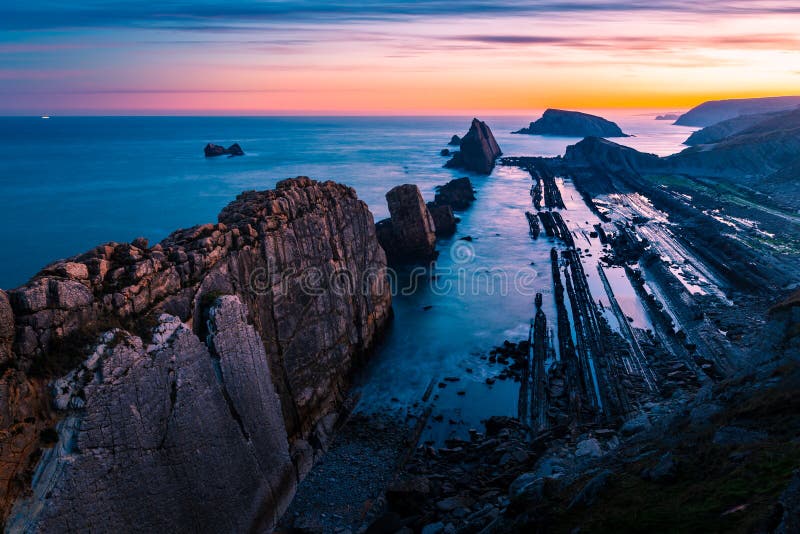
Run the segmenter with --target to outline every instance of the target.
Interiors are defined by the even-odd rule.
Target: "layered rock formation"
[[[222,146],[221,146],[210,143],[205,146],[204,151],[206,157],[215,157],[224,155],[233,156],[243,156],[244,152],[238,143],[234,143],[226,149]]]
[[[598,116],[579,112],[554,109],[547,109],[541,118],[534,122],[531,122],[528,128],[524,128],[512,133],[535,135],[545,135],[575,137],[586,137],[590,136],[601,137],[628,137],[615,123]]]
[[[760,177],[765,177],[794,163],[800,153],[800,109],[771,115],[754,125],[726,138],[710,147],[706,146],[691,147],[665,159],[672,167],[681,172],[722,176],[734,176],[747,182]]]
[[[474,117],[468,133],[460,141],[460,151],[454,153],[452,158],[445,166],[451,168],[462,168],[484,174],[489,174],[494,167],[496,160],[502,153],[489,127],[483,122]]]
[[[391,263],[403,263],[419,261],[428,261],[436,258],[435,245],[435,238],[436,227],[434,221],[425,204],[418,187],[412,184],[404,184],[391,189],[386,195],[391,218],[380,221],[376,226],[378,239]]]
[[[750,128],[772,117],[776,113],[760,114],[746,115],[726,120],[701,129],[691,134],[683,144],[691,146],[716,143]]]
[[[300,178],[281,182],[274,191],[243,193],[220,214],[218,222],[178,231],[150,249],[142,239],[133,244],[108,243],[75,258],[49,266],[21,288],[8,292],[11,311],[0,293],[0,343],[5,369],[0,386],[0,416],[6,430],[0,433],[2,504],[9,528],[20,531],[85,530],[174,530],[188,526],[197,530],[230,531],[271,528],[329,436],[354,366],[372,346],[391,312],[391,298],[385,275],[385,256],[377,242],[372,215],[349,186]],[[13,349],[8,352],[9,323],[14,327]]]
[[[679,117],[675,123],[676,125],[705,127],[719,122],[740,116],[793,109],[800,105],[800,96],[786,96],[782,97],[750,98],[709,101],[698,105]]]

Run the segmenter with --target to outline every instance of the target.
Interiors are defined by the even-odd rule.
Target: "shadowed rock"
[[[489,174],[494,167],[495,161],[502,153],[489,127],[483,122],[475,118],[472,122],[470,129],[460,142],[460,151],[454,153],[452,158],[445,166],[449,168],[462,168],[484,174]]]
[[[399,263],[431,260],[435,258],[435,223],[424,202],[418,187],[412,184],[404,184],[391,189],[386,195],[390,217],[376,224],[378,239],[391,263]]]
[[[243,156],[244,153],[239,144],[235,143],[228,147],[227,149],[221,146],[210,143],[204,148],[205,157],[215,157],[224,155],[233,156]]]
[[[467,176],[449,181],[446,185],[437,186],[434,202],[439,205],[449,205],[454,210],[458,211],[467,209],[475,199],[474,191],[470,180]]]
[[[708,101],[697,106],[679,117],[675,123],[676,125],[705,127],[722,121],[745,115],[787,110],[800,106],[800,96],[785,96],[781,97],[751,98]]]
[[[601,117],[579,112],[554,109],[547,109],[541,118],[531,123],[529,127],[513,132],[519,134],[544,135],[578,137],[586,137],[590,136],[601,137],[628,137],[616,124]]]
[[[455,233],[457,220],[450,205],[441,205],[434,202],[427,202],[427,208],[430,213],[434,223],[435,229],[435,233],[437,237],[446,237]]]

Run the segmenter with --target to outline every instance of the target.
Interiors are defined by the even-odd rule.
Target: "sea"
[[[388,216],[385,193],[397,184],[416,183],[427,201],[433,199],[436,186],[467,174],[477,191],[475,204],[457,216],[462,219],[455,237],[439,242],[440,258],[436,265],[438,286],[423,284],[394,296],[395,320],[358,382],[362,397],[371,408],[403,408],[417,401],[433,381],[457,376],[462,384],[450,390],[450,417],[469,419],[464,425],[504,410],[513,415],[518,390],[498,384],[493,392],[482,386],[495,371],[485,362],[486,351],[506,340],[517,341],[527,337],[535,291],[548,292],[549,243],[531,241],[524,212],[531,209],[530,175],[516,168],[499,166],[487,177],[444,168],[441,152],[453,134],[464,135],[473,117],[57,117],[0,117],[0,199],[0,288],[17,288],[49,262],[78,254],[107,241],[126,242],[143,235],[154,244],[176,229],[215,221],[220,210],[244,190],[269,190],[281,179],[300,175],[350,184],[378,220]],[[615,140],[642,151],[665,155],[680,151],[692,129],[653,119],[658,112],[602,112],[633,137]],[[489,124],[505,156],[557,156],[580,139],[511,134],[539,116],[535,112],[525,116],[480,117]],[[561,184],[570,215],[588,224],[592,215],[570,184]],[[247,154],[242,157],[204,158],[203,148],[209,142],[227,146],[237,141]],[[634,299],[626,313],[639,321]],[[555,308],[544,305],[549,317],[555,317]]]

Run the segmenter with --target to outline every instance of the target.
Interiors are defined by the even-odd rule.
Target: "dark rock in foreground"
[[[578,143],[567,147],[564,158],[565,162],[572,165],[581,165],[592,166],[611,171],[636,171],[655,168],[662,164],[660,158],[653,154],[643,153],[607,140],[596,137],[588,137]]]
[[[453,135],[450,140],[448,144],[451,146],[459,146],[461,142],[461,138],[457,135]]]
[[[441,205],[447,205],[451,206],[453,210],[464,210],[468,208],[475,199],[474,192],[470,179],[466,177],[455,179],[442,186],[437,186],[435,197],[435,203]]]
[[[445,166],[451,168],[462,168],[484,174],[489,174],[495,166],[495,161],[502,153],[489,127],[483,122],[475,118],[472,122],[470,129],[460,142],[460,151],[454,153],[452,158]]]
[[[204,148],[205,157],[215,157],[224,155],[233,156],[243,156],[244,152],[238,143],[235,143],[228,147],[227,149],[221,146],[209,143]]]
[[[390,263],[402,263],[431,260],[435,258],[435,233],[436,229],[434,221],[425,204],[418,187],[412,184],[404,184],[391,189],[386,195],[391,218],[380,221],[376,226],[378,240],[386,253]]]
[[[586,137],[590,136],[601,137],[628,137],[616,124],[601,117],[579,112],[554,109],[547,109],[539,120],[531,123],[529,127],[513,132],[519,134],[563,136],[572,137]]]
[[[435,233],[437,237],[446,237],[455,233],[456,229],[457,220],[453,213],[453,208],[449,205],[441,205],[434,202],[427,202],[427,208],[433,220],[435,227]]]
[[[25,285],[0,296],[0,345],[5,371],[0,382],[0,419],[12,432],[0,432],[0,476],[9,483],[0,492],[0,512],[9,531],[181,531],[271,531],[313,462],[326,446],[352,372],[376,340],[391,313],[391,295],[385,278],[386,258],[377,241],[372,214],[351,188],[331,182],[319,183],[303,177],[278,183],[276,190],[243,193],[219,214],[219,222],[177,231],[157,245],[107,243],[79,256],[50,265]],[[341,271],[357,277],[358,291],[331,292],[326,282]],[[308,271],[325,279],[318,288],[309,287]],[[8,325],[15,327],[13,350],[9,353]]]
[[[782,97],[775,97],[740,99],[720,100],[704,102],[679,117],[675,123],[676,125],[705,127],[722,121],[745,115],[764,113],[788,110],[800,106],[800,96],[784,96]]]

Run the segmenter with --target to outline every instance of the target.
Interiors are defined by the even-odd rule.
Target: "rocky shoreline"
[[[387,261],[376,237],[372,214],[349,186],[300,178],[280,182],[273,191],[243,193],[219,215],[219,222],[176,232],[154,247],[142,239],[129,243],[111,243],[47,267],[26,285],[2,295],[3,375],[0,385],[0,410],[7,430],[0,434],[0,455],[3,459],[3,514],[8,529],[29,531],[52,530],[63,524],[79,531],[100,524],[107,530],[182,528],[237,530],[273,528],[298,485],[326,447],[353,371],[370,350],[391,316],[391,296],[384,273]],[[337,272],[347,272],[361,280],[359,292],[313,295],[307,291],[309,271],[334,281]],[[4,329],[13,326],[13,344]]]

